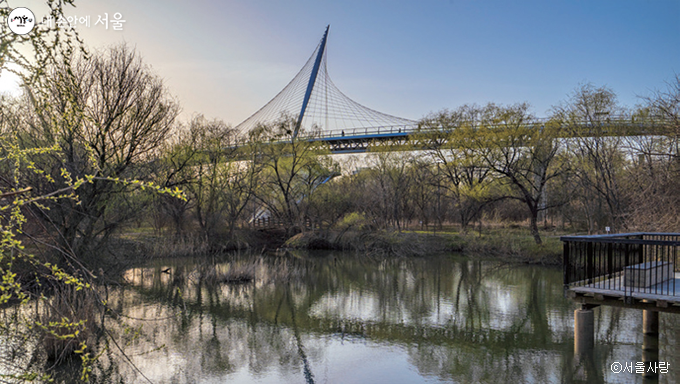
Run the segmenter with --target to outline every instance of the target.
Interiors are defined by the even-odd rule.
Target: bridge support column
[[[648,310],[643,310],[643,333],[642,358],[645,368],[645,372],[643,373],[643,377],[654,377],[658,376],[658,372],[656,373],[648,369],[651,365],[653,368],[659,359],[659,312]]]
[[[580,309],[575,310],[574,315],[574,342],[575,354],[578,355],[586,354],[592,352],[594,345],[594,315],[592,306],[583,305]]]
[[[659,312],[655,311],[647,310],[643,310],[643,334],[648,335],[657,335],[658,337],[659,331]]]

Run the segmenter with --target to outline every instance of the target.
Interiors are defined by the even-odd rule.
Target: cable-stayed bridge
[[[268,103],[236,127],[238,131],[246,133],[260,125],[272,124],[284,117],[291,117],[295,119],[295,129],[291,136],[327,142],[335,152],[363,151],[370,141],[383,139],[392,140],[404,139],[418,127],[416,121],[383,113],[359,104],[340,91],[330,78],[327,69],[326,45],[330,26],[328,26],[321,40],[311,56],[295,77]]]
[[[321,40],[311,56],[293,79],[271,100],[251,116],[235,127],[237,131],[245,134],[259,126],[273,124],[285,118],[294,120],[294,128],[291,133],[292,139],[326,142],[334,153],[366,151],[372,143],[381,142],[404,144],[408,142],[410,135],[416,132],[441,131],[443,127],[431,127],[419,130],[417,121],[391,115],[377,111],[362,105],[342,93],[332,81],[328,73],[326,52],[327,40],[330,26],[328,26]],[[656,134],[659,124],[664,122],[647,120],[637,121],[628,117],[610,116],[595,123],[601,126],[600,134],[626,136]],[[525,124],[541,128],[549,119],[535,119]],[[584,122],[579,124],[586,132],[593,122]],[[421,142],[418,147],[428,146]]]

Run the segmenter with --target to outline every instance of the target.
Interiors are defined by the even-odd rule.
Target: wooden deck
[[[658,311],[680,313],[680,233],[659,233],[638,232],[632,233],[580,236],[561,236],[564,248],[563,263],[565,293],[584,307],[594,307],[600,305],[607,305]]]
[[[680,313],[680,273],[675,273],[674,278],[650,287],[639,287],[625,286],[623,275],[586,284],[567,288],[567,295],[579,303],[590,305],[607,305],[631,307],[641,309],[650,309],[658,311]]]

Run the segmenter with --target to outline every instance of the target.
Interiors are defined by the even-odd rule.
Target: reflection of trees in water
[[[265,375],[273,369],[278,371],[283,380],[302,377],[304,369],[300,361],[299,351],[302,347],[311,361],[320,357],[320,349],[317,345],[306,346],[306,333],[301,330],[297,336],[295,330],[261,322],[255,318],[228,319],[223,316],[216,316],[207,310],[202,311],[187,305],[186,316],[180,306],[140,302],[140,295],[129,291],[125,299],[128,303],[127,315],[149,319],[170,317],[162,322],[150,321],[144,322],[144,331],[141,337],[130,344],[126,350],[138,367],[156,383],[172,383],[199,382],[206,377],[227,381],[231,375],[240,370],[246,370],[256,377]],[[141,378],[123,362],[118,366],[116,375],[103,376],[102,383],[117,382],[122,378],[128,383],[142,382]],[[112,368],[106,364],[101,364],[102,370]],[[130,319],[131,324],[139,325]]]
[[[314,384],[314,376],[311,370],[310,364],[304,349],[302,340],[300,335],[300,331],[297,325],[296,319],[295,306],[291,299],[290,292],[290,285],[287,285],[286,289],[287,293],[286,298],[288,303],[290,307],[291,315],[291,323],[295,338],[298,354],[300,358],[303,365],[304,376],[307,384]]]
[[[574,305],[562,298],[561,271],[535,267],[512,267],[476,260],[454,260],[450,258],[374,260],[335,253],[321,257],[299,258],[266,258],[258,261],[258,277],[254,283],[238,285],[209,284],[199,278],[191,261],[174,265],[169,273],[162,273],[168,266],[160,266],[133,273],[133,293],[119,297],[118,307],[137,317],[159,317],[175,314],[171,321],[144,326],[154,345],[168,344],[168,350],[192,351],[182,367],[172,372],[189,371],[200,365],[202,371],[218,377],[227,375],[245,367],[255,376],[276,369],[283,378],[289,376],[314,382],[313,371],[322,364],[325,347],[318,335],[327,335],[332,338],[358,337],[375,342],[405,346],[410,362],[421,374],[462,382],[570,381],[574,376],[572,320]],[[599,349],[597,360],[601,362],[619,356],[606,348],[617,343],[622,321],[619,313],[603,311],[600,334],[607,346]],[[227,260],[222,263],[234,263],[240,260]],[[288,278],[280,279],[286,269]]]
[[[462,383],[514,383],[529,382],[544,383],[551,382],[557,376],[552,369],[561,365],[561,351],[536,352],[531,349],[526,349],[513,352],[489,350],[482,345],[456,349],[433,345],[419,345],[408,349],[412,364],[417,367],[421,375],[436,376],[442,379]]]

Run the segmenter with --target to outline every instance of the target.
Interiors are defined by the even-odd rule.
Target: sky
[[[661,90],[680,73],[680,0],[422,0],[418,1],[324,0],[256,0],[198,1],[75,0],[76,7],[67,7],[66,16],[90,17],[89,25],[78,23],[76,29],[92,51],[122,42],[133,45],[182,106],[181,119],[187,120],[198,113],[236,126],[274,97],[299,72],[318,44],[327,25],[331,25],[327,44],[328,72],[340,90],[355,101],[378,111],[415,120],[442,109],[454,109],[465,104],[500,104],[529,103],[537,117],[547,117],[551,107],[566,101],[576,88],[585,83],[612,88],[623,106],[633,107],[656,90]],[[118,12],[125,21],[121,32],[94,23],[107,12],[110,20]],[[9,0],[10,7],[28,7],[41,19],[45,2]],[[13,90],[12,79],[5,74],[0,75],[0,91]]]

